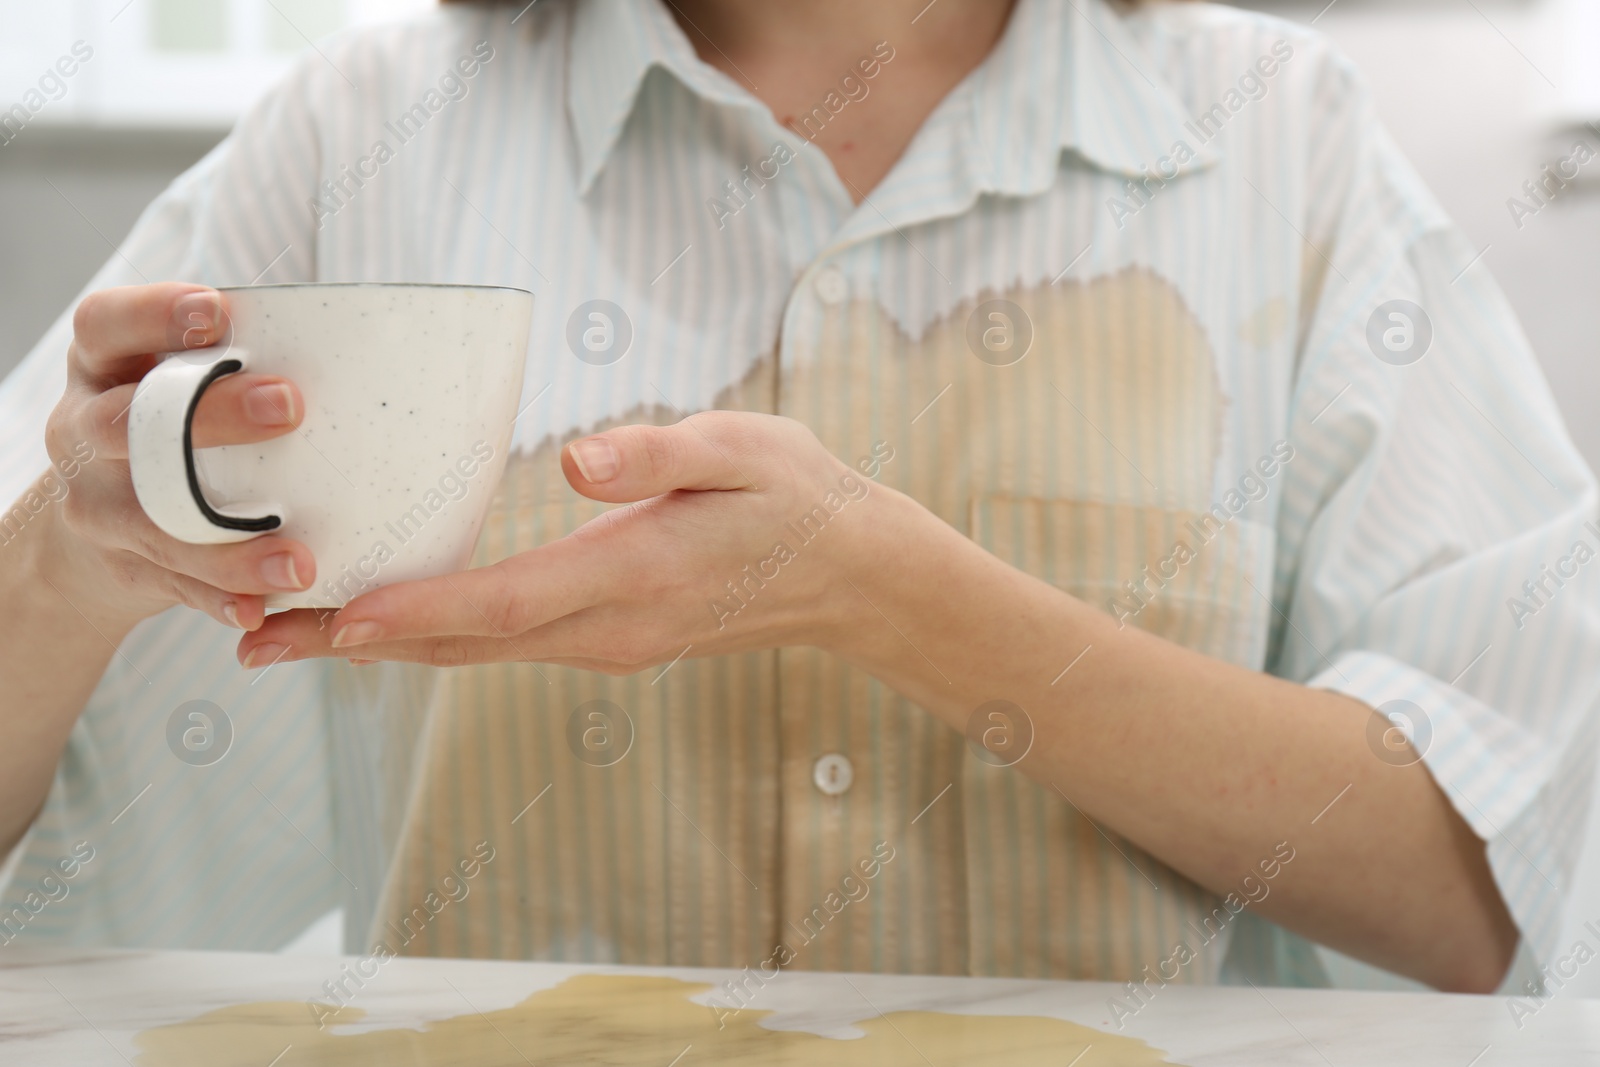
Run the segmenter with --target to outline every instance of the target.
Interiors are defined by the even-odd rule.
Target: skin
[[[1129,627],[990,555],[906,496],[876,484],[735,618],[719,620],[707,606],[728,576],[768,554],[782,523],[816,503],[850,471],[801,424],[771,415],[705,411],[670,427],[626,426],[568,444],[560,463],[575,492],[620,506],[564,538],[484,569],[381,589],[354,600],[325,624],[309,611],[261,617],[268,575],[309,587],[314,567],[306,548],[273,536],[233,546],[182,546],[154,529],[138,509],[127,477],[124,407],[155,352],[214,339],[216,329],[196,331],[194,315],[220,320],[216,295],[192,286],[154,285],[95,293],[79,308],[68,389],[49,426],[52,458],[87,440],[96,450],[63,505],[45,509],[0,556],[0,599],[28,606],[0,617],[0,705],[0,847],[16,841],[42,801],[68,732],[119,640],[141,619],[180,602],[243,626],[238,658],[246,667],[326,655],[450,665],[524,659],[623,674],[693,656],[809,644],[856,663],[958,731],[980,703],[1003,697],[1027,710],[1036,742],[1017,770],[1058,789],[1089,817],[1218,893],[1230,892],[1284,841],[1296,850],[1257,909],[1268,918],[1346,953],[1450,991],[1492,992],[1508,968],[1518,937],[1476,838],[1420,762],[1400,768],[1377,759],[1365,739],[1374,711],[1360,703],[1207,658]],[[994,45],[1009,8],[979,0],[941,0],[909,29],[915,5],[815,2],[809,6],[678,0],[676,11],[706,61],[737,70],[779,117],[816,100],[879,39],[895,43],[894,88],[847,107],[821,147],[856,193],[878,184],[932,108]],[[303,407],[291,383],[238,375],[212,388],[199,408],[197,445],[264,439],[287,430]]]
[[[858,62],[874,57],[874,46],[883,41],[895,52],[870,81],[866,97],[848,104],[811,138],[827,155],[852,199],[859,204],[890,170],[936,105],[990,53],[1002,34],[1011,9],[1011,0],[954,0],[860,3],[855,0],[812,0],[808,3],[751,4],[728,0],[674,0],[670,6],[702,61],[719,69],[767,104],[776,119],[805,137],[811,134],[794,120],[818,106],[829,93],[840,94],[840,78],[857,71]]]
[[[86,444],[94,453],[70,481],[67,496],[39,512],[0,553],[0,602],[22,608],[0,613],[0,715],[7,744],[0,746],[0,848],[9,849],[20,838],[45,797],[71,728],[122,639],[142,620],[178,603],[196,608],[229,625],[257,628],[263,619],[263,595],[275,589],[304,589],[314,577],[314,560],[307,547],[275,536],[228,546],[195,546],[178,542],[156,528],[138,506],[128,474],[126,412],[136,384],[162,352],[216,342],[224,321],[220,294],[196,285],[160,284],[100,291],[84,299],[75,312],[66,391],[47,422],[46,446],[55,468],[64,471]],[[280,378],[240,373],[209,388],[196,411],[193,440],[200,447],[267,440],[297,425],[305,406],[296,386]]]

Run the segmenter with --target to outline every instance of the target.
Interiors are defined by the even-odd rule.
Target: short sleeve
[[[1567,884],[1578,859],[1594,766],[1597,691],[1600,687],[1600,570],[1595,481],[1568,436],[1547,384],[1485,257],[1451,224],[1375,119],[1365,94],[1343,64],[1332,64],[1313,114],[1310,193],[1301,215],[1311,284],[1304,314],[1290,438],[1293,449],[1277,531],[1276,623],[1269,646],[1269,670],[1284,677],[1348,694],[1387,715],[1400,735],[1378,720],[1370,737],[1374,759],[1398,764],[1420,758],[1466,823],[1484,840],[1495,879],[1533,957],[1548,963],[1558,935]]]

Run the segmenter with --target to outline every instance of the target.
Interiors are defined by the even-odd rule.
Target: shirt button
[[[853,781],[853,766],[850,760],[842,754],[833,753],[822,756],[815,762],[813,770],[813,781],[819,791],[828,796],[839,796],[849,789]]]
[[[849,295],[848,284],[843,274],[838,269],[830,267],[824,269],[817,274],[814,283],[816,293],[819,299],[830,305],[840,304]]]

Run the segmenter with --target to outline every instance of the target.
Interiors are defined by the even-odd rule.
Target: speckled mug
[[[365,283],[313,283],[224,288],[230,328],[222,344],[168,355],[141,380],[129,412],[129,452],[133,485],[142,507],[160,529],[187,543],[232,543],[274,532],[307,544],[317,560],[317,579],[306,592],[268,596],[268,608],[339,608],[357,595],[388,584],[451,573],[466,566],[509,451],[530,333],[533,294],[507,287]],[[196,404],[212,381],[243,370],[286,377],[298,385],[306,404],[299,429],[262,444],[193,449],[189,432]]]

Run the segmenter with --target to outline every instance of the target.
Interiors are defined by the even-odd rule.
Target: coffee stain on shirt
[[[578,975],[502,1010],[466,1013],[413,1027],[341,1032],[342,1027],[364,1020],[366,1012],[349,1006],[328,1011],[320,1028],[310,1005],[302,1002],[257,1002],[224,1007],[182,1022],[146,1030],[136,1035],[137,1067],[330,1067],[361,1064],[404,1064],[414,1067],[475,1064],[592,1064],[610,1067],[658,1067],[670,1063],[791,1065],[828,1063],[836,1067],[926,1067],[930,1055],[945,1064],[983,1064],[987,1067],[1042,1067],[1071,1062],[1087,1067],[1151,1067],[1170,1064],[1161,1051],[1137,1039],[1049,1017],[963,1015],[901,1010],[859,1022],[860,1037],[836,1038],[803,1031],[770,1029],[761,1024],[772,1012],[749,1009],[720,1016],[691,999],[713,987],[671,978],[621,975]]]
[[[787,945],[800,968],[1133,981],[1185,940],[1195,954],[1175,982],[1215,981],[1231,916],[1217,897],[1129,842],[1090,823],[1053,789],[974,758],[965,738],[851,664],[810,647],[697,659],[692,653],[667,670],[626,677],[513,661],[438,673],[381,897],[353,926],[397,953],[715,967],[749,966]],[[827,306],[814,330],[786,338],[718,399],[718,408],[784,414],[808,426],[832,454],[853,465],[882,442],[895,451],[875,482],[902,492],[1006,562],[1102,610],[1137,580],[1143,601],[1128,623],[1213,657],[1259,669],[1271,607],[1251,588],[1270,588],[1272,530],[1237,518],[1202,546],[1184,531],[1212,505],[1229,411],[1208,331],[1171,281],[1146,268],[1131,268],[1103,276],[980,293],[912,337],[871,297]],[[496,493],[474,563],[487,564],[561,538],[610,507],[578,496],[561,475],[557,439],[513,459]],[[598,699],[626,711],[627,756],[606,767],[587,766],[569,753],[568,724],[576,709]],[[464,903],[431,916],[419,907],[441,874],[482,839],[501,852]],[[897,852],[867,897],[828,917],[823,933],[811,937],[807,921],[880,841]],[[855,780],[845,797],[825,796],[813,783],[815,760],[828,751],[849,756]],[[625,412],[615,422],[671,423],[683,415],[664,400]],[[973,341],[994,326],[1012,329],[1014,348],[991,354]],[[1199,557],[1175,569],[1162,563],[1187,535]],[[340,684],[378,686],[379,678],[351,670]],[[915,642],[918,621],[898,620]]]

